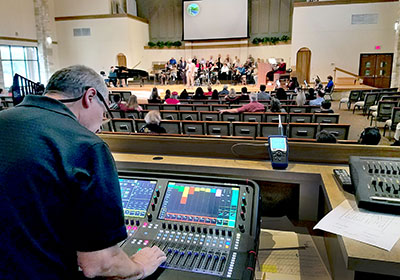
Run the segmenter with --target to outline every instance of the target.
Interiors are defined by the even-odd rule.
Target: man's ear
[[[84,94],[83,98],[82,99],[82,106],[86,109],[90,107],[93,103],[95,98],[96,93],[97,93],[95,89],[93,88],[89,88]]]

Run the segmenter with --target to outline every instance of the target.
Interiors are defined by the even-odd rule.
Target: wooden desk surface
[[[295,180],[296,176],[307,176],[307,174],[313,174],[314,180],[320,180],[324,190],[329,209],[333,209],[346,199],[350,200],[354,200],[354,196],[344,192],[337,184],[332,174],[334,168],[346,168],[348,171],[348,165],[318,164],[313,164],[291,163],[286,171],[278,171],[272,170],[270,163],[264,160],[240,160],[208,158],[190,157],[168,156],[162,156],[162,159],[152,159],[158,155],[140,154],[133,154],[113,153],[119,169],[126,170],[127,165],[136,170],[141,170],[173,172],[185,172],[201,174],[205,173],[222,175],[227,174],[236,174],[239,176],[248,174],[248,178],[252,178],[252,175],[263,173],[271,174],[283,180]],[[339,241],[347,268],[352,270],[395,275],[400,275],[400,242],[397,242],[393,249],[389,252],[345,237],[338,236]]]

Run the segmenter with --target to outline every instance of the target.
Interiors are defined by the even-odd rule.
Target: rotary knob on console
[[[157,196],[153,196],[153,200],[155,204],[156,204],[158,200]]]
[[[151,208],[153,212],[155,209],[155,203],[151,203]]]
[[[247,204],[246,197],[242,197],[242,202],[245,206]]]
[[[187,224],[185,227],[185,231],[188,232],[189,230],[189,226]]]
[[[206,234],[207,234],[207,228],[203,228],[203,233]]]
[[[215,234],[218,235],[219,235],[219,229],[215,229]]]
[[[232,231],[228,231],[228,236],[231,237],[232,235]]]
[[[244,230],[244,225],[243,224],[239,224],[239,229],[242,233],[246,230]]]
[[[213,234],[213,229],[211,227],[209,230],[209,234]]]
[[[176,231],[178,229],[177,224],[174,224],[173,227],[174,230]]]
[[[191,231],[194,232],[195,232],[195,226],[191,226]]]
[[[226,234],[226,231],[225,230],[221,230],[222,237],[223,236],[227,235]]]
[[[149,222],[151,222],[153,217],[152,218],[152,214],[150,213],[148,213],[147,216]]]
[[[156,191],[156,196],[159,197],[160,195],[160,190],[158,188]]]
[[[168,224],[168,229],[171,230],[172,229],[172,225],[170,224]]]
[[[166,229],[166,223],[162,223],[162,228],[165,229]]]
[[[243,221],[244,219],[245,221],[245,213],[242,211],[240,214],[240,215]]]
[[[183,231],[183,225],[179,225],[179,230],[182,231]]]

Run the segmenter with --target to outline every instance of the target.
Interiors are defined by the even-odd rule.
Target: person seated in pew
[[[321,104],[324,100],[324,94],[325,96],[324,92],[320,91],[318,91],[317,94],[317,98],[313,100],[310,100],[309,105],[314,106],[321,106]]]
[[[262,85],[264,84],[260,85],[260,91],[257,96],[258,100],[270,100],[271,98],[270,94],[265,91],[266,89],[266,85]]]
[[[160,112],[156,110],[150,110],[146,115],[144,119],[146,123],[146,125],[142,126],[139,131],[139,133],[166,133],[166,129],[161,126],[160,127],[161,117]]]
[[[217,89],[214,89],[212,93],[211,100],[218,100],[219,98],[219,94]]]
[[[162,103],[161,99],[158,93],[158,90],[155,86],[152,90],[150,97],[148,100],[148,103]]]
[[[165,100],[169,99],[171,96],[171,91],[168,89],[167,89],[164,96],[164,102],[165,104]]]
[[[281,105],[280,101],[276,98],[272,98],[271,100],[270,109],[271,112],[286,112],[286,110],[285,109],[281,107]]]
[[[178,93],[175,91],[173,91],[171,95],[168,99],[165,100],[164,104],[168,104],[173,105],[180,104],[179,100],[177,99],[178,97]]]
[[[143,110],[141,106],[138,104],[138,100],[136,95],[132,94],[129,98],[128,103],[126,104],[122,104],[120,105],[120,109],[124,111],[141,111]]]
[[[225,101],[229,104],[238,104],[239,102],[240,96],[237,95],[235,89],[233,88],[231,88],[229,94],[225,97]]]
[[[180,99],[189,99],[189,95],[186,89],[183,89],[183,90],[180,95],[179,98]]]
[[[324,113],[334,113],[334,112],[331,108],[331,102],[327,100],[323,100],[325,101],[322,101],[321,106],[321,111],[319,112]]]
[[[257,95],[256,93],[252,93],[251,95],[250,93],[250,102],[247,104],[239,108],[225,109],[218,111],[222,114],[223,113],[233,113],[252,112],[263,112],[266,110],[265,109],[264,105],[258,102]]]
[[[118,94],[114,94],[112,98],[113,102],[110,106],[110,109],[113,110],[119,110],[121,106],[122,103],[123,105],[123,101],[121,100],[121,96]]]
[[[192,98],[192,99],[196,99],[201,100],[207,99],[204,94],[204,92],[202,88],[200,87],[198,87],[195,92],[195,93]]]
[[[365,128],[363,132],[362,132],[358,141],[360,144],[369,145],[378,145],[381,139],[381,135],[378,128],[376,127],[369,127]]]
[[[325,130],[323,130],[318,133],[317,133],[316,137],[316,141],[319,143],[337,143],[337,139],[336,138],[332,133]]]
[[[228,87],[228,85],[224,85],[223,88],[223,90],[219,92],[219,96],[224,96],[228,94],[229,94]]]
[[[209,86],[207,88],[207,92],[203,94],[208,97],[211,96],[212,96],[213,93],[212,88],[213,87]]]
[[[296,101],[296,105],[299,106],[304,106],[306,102],[306,96],[304,91],[300,89],[300,90],[297,91]]]
[[[308,103],[312,100],[315,99],[315,90],[313,88],[309,88],[308,91],[308,95],[306,95],[306,100],[309,101],[305,103]]]
[[[276,98],[279,100],[287,100],[287,94],[285,90],[281,87],[277,89],[276,94]]]
[[[241,101],[248,101],[249,99],[249,93],[247,87],[242,87],[241,90],[241,95],[239,99]]]

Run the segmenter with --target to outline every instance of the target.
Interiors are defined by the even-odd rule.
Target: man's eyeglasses
[[[113,116],[109,107],[106,101],[105,100],[103,95],[96,89],[96,95],[101,102],[104,106],[105,107],[107,112],[111,119],[113,119]],[[84,88],[85,91],[80,97],[68,99],[65,99],[57,100],[63,103],[68,103],[75,102],[83,98],[83,97],[85,93],[88,89],[93,88],[88,86]]]

